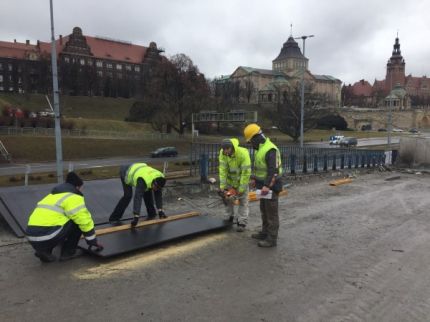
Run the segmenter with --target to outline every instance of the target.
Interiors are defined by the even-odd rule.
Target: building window
[[[136,72],[140,72],[140,66],[135,66],[135,70]]]
[[[103,77],[103,72],[101,71],[97,71],[98,76]]]
[[[83,65],[85,65],[85,59],[80,58],[82,59],[80,59],[80,64]]]
[[[18,79],[18,84],[22,84],[22,80],[20,76]]]
[[[2,86],[0,86],[0,91],[4,91],[4,87]]]
[[[9,88],[9,91],[13,91],[13,87],[11,85]]]
[[[127,71],[131,71],[131,65],[126,65],[126,67],[125,67]]]
[[[0,75],[0,82],[3,82],[3,75]]]
[[[3,65],[4,64],[0,63],[0,70],[3,70]]]
[[[103,67],[103,62],[99,60],[96,61],[96,66],[99,67]]]
[[[120,73],[116,75],[118,76],[117,77],[118,79],[122,79],[123,77],[124,76]]]
[[[9,75],[9,82],[12,82],[12,75]]]
[[[116,69],[118,70],[122,70],[122,65],[120,64],[116,64]]]
[[[106,64],[107,68],[112,69],[113,66],[112,63],[108,63]]]
[[[92,66],[93,65],[93,61],[92,60],[88,60],[87,63],[87,65]]]
[[[112,72],[107,72],[107,76],[111,78],[113,77],[113,76]]]
[[[13,69],[12,64],[8,64],[8,70],[11,71],[12,71],[12,67]]]
[[[70,62],[70,58],[68,57],[64,57],[64,62],[69,63]]]

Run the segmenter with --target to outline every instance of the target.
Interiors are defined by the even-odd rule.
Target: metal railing
[[[84,129],[62,129],[62,135],[68,137],[86,137],[109,138],[116,138],[139,139],[157,140],[162,139],[171,139],[180,137],[180,135],[173,133],[151,133],[131,132],[109,131],[92,130]],[[55,136],[55,128],[22,127],[12,127],[0,126],[0,135],[11,135],[15,136],[19,135],[44,136]]]
[[[5,158],[5,160],[9,161],[11,160],[11,156],[9,152],[7,150],[3,143],[0,140],[0,151],[1,155]]]
[[[308,173],[335,170],[340,169],[367,168],[379,166],[385,164],[385,151],[381,150],[369,150],[353,148],[325,148],[307,147],[301,148],[298,146],[278,146],[281,153],[282,165],[285,174]],[[190,159],[190,175],[196,175],[200,174],[202,160],[204,165],[208,170],[208,174],[217,174],[219,165],[218,158],[221,145],[217,144],[194,143],[191,148]],[[250,149],[251,160],[254,155],[254,150]]]

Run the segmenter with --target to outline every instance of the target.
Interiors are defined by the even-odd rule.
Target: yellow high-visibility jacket
[[[239,142],[237,138],[233,138],[229,140],[232,142],[234,150],[232,156],[227,156],[223,154],[223,150],[221,148],[219,155],[219,167],[220,189],[225,189],[229,187],[235,188],[239,193],[243,193],[246,189],[249,183],[251,172],[251,164],[250,157],[248,149],[239,146]]]

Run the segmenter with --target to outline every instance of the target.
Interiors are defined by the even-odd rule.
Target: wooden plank
[[[198,212],[193,211],[193,212],[184,213],[184,214],[173,215],[168,217],[164,219],[158,219],[145,221],[141,221],[136,225],[135,229],[152,225],[159,224],[171,221],[187,218],[191,217],[198,216],[201,214]],[[114,226],[102,228],[96,230],[96,235],[98,236],[115,232],[120,231],[132,229],[130,224],[124,224],[119,226]]]
[[[230,222],[211,216],[200,215],[177,220],[169,221],[154,225],[145,226],[140,229],[132,229],[119,231],[115,233],[102,235],[97,239],[104,247],[103,251],[97,252],[89,248],[84,239],[80,241],[78,247],[96,256],[104,258],[119,255],[138,250],[156,246],[167,242],[199,234],[211,232],[217,230],[224,229],[232,225]]]
[[[332,186],[336,186],[344,184],[347,184],[352,182],[352,179],[350,178],[342,178],[344,179],[339,179],[331,181],[330,181],[329,185]]]

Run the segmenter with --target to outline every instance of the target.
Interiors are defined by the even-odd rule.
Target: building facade
[[[239,103],[266,104],[270,104],[278,102],[278,96],[282,98],[282,93],[295,86],[300,82],[303,74],[307,91],[312,91],[325,97],[327,104],[333,106],[339,106],[341,95],[341,81],[329,75],[316,75],[311,73],[308,68],[308,64],[309,60],[303,55],[297,43],[291,35],[281,49],[280,53],[272,62],[272,69],[263,69],[240,66],[230,75],[219,78],[215,80],[217,87],[224,87],[230,83],[236,83],[238,88],[235,92]]]
[[[386,68],[386,75],[384,80],[375,80],[372,86],[366,80],[361,80],[351,85],[346,86],[342,89],[344,93],[343,97],[345,105],[355,105],[365,107],[371,107],[386,106],[390,104],[397,109],[402,110],[408,109],[412,106],[428,106],[430,103],[430,79],[425,76],[419,77],[415,77],[410,74],[406,76],[406,63],[401,53],[399,37],[395,37],[392,54],[387,63]]]
[[[156,43],[152,42],[146,47],[122,41],[99,37],[85,36],[80,27],[75,27],[70,35],[64,37],[60,35],[56,42],[57,57],[60,89],[63,94],[78,95],[89,95],[130,97],[135,95],[140,88],[143,81],[155,61],[163,59],[160,53],[164,51],[157,47]],[[0,41],[0,92],[31,93],[45,93],[51,91],[52,86],[51,73],[51,43],[38,41],[33,45],[27,39],[26,43]]]

